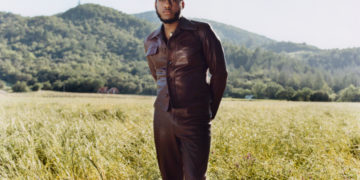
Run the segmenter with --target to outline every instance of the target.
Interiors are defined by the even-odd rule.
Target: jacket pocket
[[[156,45],[150,45],[150,46],[147,51],[146,56],[151,56],[156,54],[157,52],[158,46]]]

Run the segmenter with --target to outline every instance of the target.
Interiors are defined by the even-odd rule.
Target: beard
[[[180,18],[180,12],[181,14],[180,10],[181,12],[180,8],[179,11],[178,11],[174,14],[174,18],[166,20],[162,19],[161,16],[158,11],[156,7],[156,11],[158,18],[159,16],[160,21],[164,23],[165,24],[171,24],[179,20]]]

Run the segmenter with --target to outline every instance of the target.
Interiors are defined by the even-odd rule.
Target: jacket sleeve
[[[211,119],[214,119],[217,113],[223,94],[225,90],[227,81],[228,73],[226,67],[226,61],[223,48],[219,39],[212,29],[210,24],[206,29],[203,39],[203,47],[204,53],[209,69],[211,76],[210,84],[209,85],[212,98],[212,104],[211,102],[210,107],[212,114]]]
[[[148,66],[150,70],[150,72],[152,76],[155,81],[156,82],[157,82],[157,78],[156,71],[154,67],[154,65],[150,57],[151,56],[146,56],[147,62],[148,62]],[[147,54],[148,47],[146,45],[146,39],[144,42],[145,54]]]

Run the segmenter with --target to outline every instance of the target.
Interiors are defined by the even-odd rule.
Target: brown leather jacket
[[[218,109],[226,86],[227,76],[226,62],[223,49],[219,39],[213,31],[210,25],[206,23],[191,20],[181,17],[179,24],[167,43],[165,42],[166,38],[163,32],[163,24],[145,39],[144,43],[146,56],[151,74],[157,83],[157,98],[153,107],[167,111],[169,107],[169,100],[173,108],[185,108],[208,104],[210,107],[211,119],[215,118]],[[207,83],[208,69],[211,75],[210,84]]]

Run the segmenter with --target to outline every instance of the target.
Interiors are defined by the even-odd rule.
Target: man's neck
[[[167,39],[168,40],[169,40],[172,34],[176,29],[179,23],[179,20],[171,24],[167,24],[163,23],[164,27],[164,32]]]

